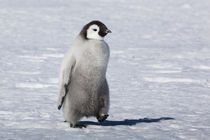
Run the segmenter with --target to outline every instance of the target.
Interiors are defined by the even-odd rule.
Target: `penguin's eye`
[[[97,31],[97,29],[93,29],[93,31]]]

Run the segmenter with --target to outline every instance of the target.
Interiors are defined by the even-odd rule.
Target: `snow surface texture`
[[[109,139],[174,140],[208,140],[210,136],[210,15],[210,0],[108,0],[104,1],[74,0],[0,0],[0,123],[0,139],[28,139],[32,140],[49,139]],[[84,129],[70,129],[68,123],[64,123],[62,112],[57,110],[58,86],[58,77],[62,58],[83,25],[94,19],[98,19],[105,23],[114,33],[107,35],[106,40],[110,47],[111,55],[107,76],[110,88],[111,103],[108,121],[101,124],[97,123],[96,118],[82,119],[82,123],[89,125]]]

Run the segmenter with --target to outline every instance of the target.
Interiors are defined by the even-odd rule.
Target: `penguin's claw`
[[[107,119],[109,115],[107,114],[103,114],[98,116],[97,117],[98,122],[102,122],[106,120]]]

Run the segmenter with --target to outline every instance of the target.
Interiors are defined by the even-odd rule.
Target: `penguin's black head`
[[[109,33],[111,33],[111,29],[110,31],[102,22],[95,20],[96,21],[91,21],[91,22],[85,25],[80,33],[80,34],[83,38],[88,40],[89,39],[103,40],[104,37]]]

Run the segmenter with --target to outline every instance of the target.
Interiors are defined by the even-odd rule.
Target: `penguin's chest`
[[[84,60],[85,58],[87,68],[100,68],[98,69],[105,67],[107,64],[108,59],[106,50],[102,48],[99,48],[96,47],[92,48],[84,52]]]
[[[106,70],[109,57],[109,52],[106,46],[93,46],[86,49],[85,49],[81,56],[80,63],[78,69],[78,70],[82,72],[80,74],[85,78],[91,80],[96,80],[96,81],[101,79],[101,78],[105,77]]]

